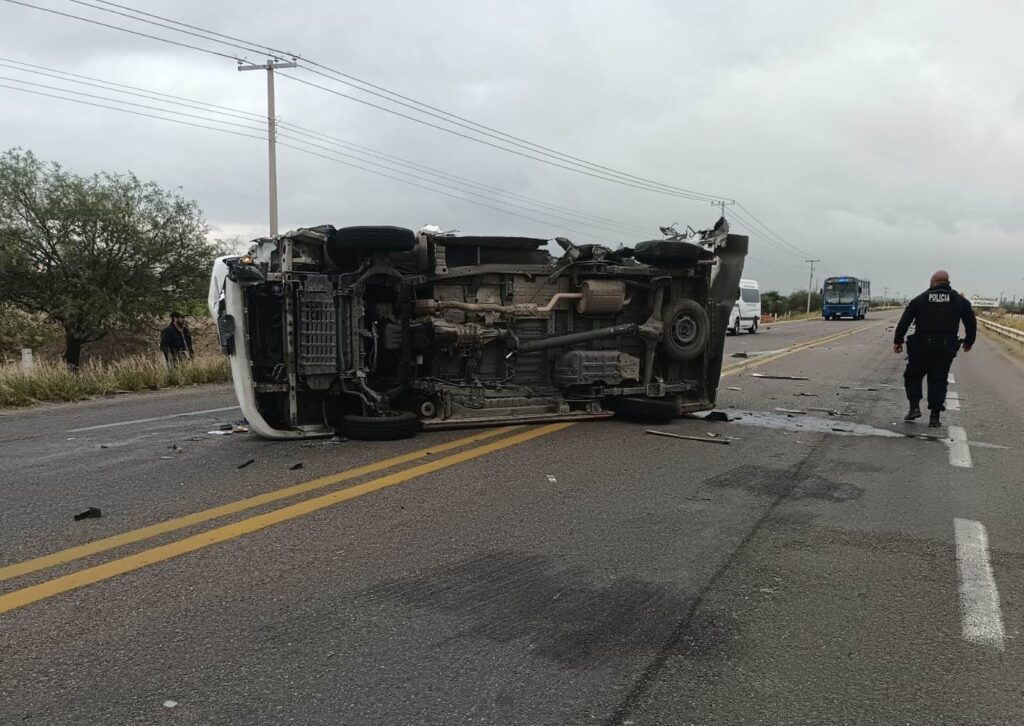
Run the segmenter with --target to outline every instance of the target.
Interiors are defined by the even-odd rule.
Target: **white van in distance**
[[[741,329],[753,334],[757,332],[761,315],[761,302],[758,281],[741,279],[736,301],[731,314],[728,329],[729,334],[737,335]]]

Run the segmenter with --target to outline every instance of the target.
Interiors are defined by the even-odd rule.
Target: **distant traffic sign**
[[[987,298],[978,296],[971,296],[970,301],[973,307],[978,308],[999,308],[999,301],[994,298]]]

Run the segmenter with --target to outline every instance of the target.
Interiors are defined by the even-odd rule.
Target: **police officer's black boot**
[[[940,411],[932,409],[930,414],[929,427],[937,428],[941,426],[940,415]]]
[[[911,401],[908,413],[904,416],[904,421],[912,421],[922,416],[919,404],[919,401]]]

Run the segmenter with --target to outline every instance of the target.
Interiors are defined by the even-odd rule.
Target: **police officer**
[[[960,345],[958,334],[960,322],[964,323],[963,351],[970,351],[976,339],[976,320],[971,304],[950,287],[949,276],[945,270],[939,270],[932,275],[929,289],[912,300],[907,306],[895,330],[894,351],[898,354],[903,352],[904,337],[913,321],[916,333],[907,339],[907,364],[904,374],[905,388],[910,406],[904,421],[913,421],[921,416],[922,379],[928,377],[928,406],[931,412],[929,427],[940,427],[940,414],[944,409],[950,367]]]

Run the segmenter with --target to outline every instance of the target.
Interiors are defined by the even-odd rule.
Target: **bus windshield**
[[[825,302],[829,304],[852,304],[856,302],[857,285],[856,281],[841,282],[827,281],[824,289]]]

